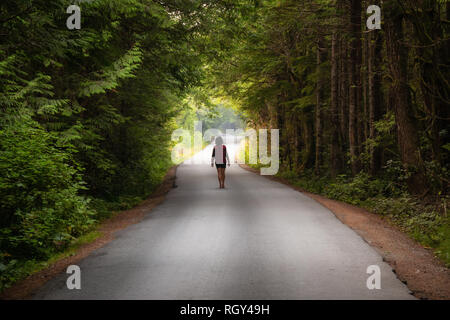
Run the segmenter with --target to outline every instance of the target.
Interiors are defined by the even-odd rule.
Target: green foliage
[[[101,80],[87,81],[81,83],[81,89],[79,95],[81,97],[89,97],[95,94],[105,94],[107,91],[119,87],[119,80],[136,77],[135,72],[139,67],[142,61],[142,52],[138,44],[137,44],[111,65],[107,67],[103,70],[95,74],[95,77]]]
[[[33,265],[63,249],[76,238],[90,230],[95,222],[107,217],[114,211],[126,209],[148,196],[159,184],[170,165],[171,132],[178,127],[177,116],[185,110],[185,99],[204,79],[204,65],[217,47],[210,37],[230,19],[238,14],[236,8],[225,1],[192,1],[100,0],[79,2],[82,12],[82,25],[80,30],[67,30],[66,25],[68,3],[64,0],[45,1],[41,0],[14,1],[7,0],[0,2],[0,23],[2,31],[2,40],[0,44],[0,209],[0,284],[17,280],[31,270]]]
[[[15,121],[0,130],[0,206],[2,214],[0,228],[0,250],[9,256],[17,258],[31,257],[38,258],[46,258],[51,252],[65,246],[76,237],[87,231],[93,222],[92,217],[93,213],[88,207],[88,201],[83,197],[78,195],[79,190],[84,189],[80,174],[73,162],[71,154],[63,146],[56,144],[56,139],[27,117],[20,121]]]
[[[358,204],[371,197],[382,196],[386,188],[386,184],[377,179],[374,179],[365,173],[361,173],[353,178],[348,178],[344,176],[339,176],[337,180],[331,183],[324,188],[324,192],[331,198],[354,204]]]
[[[72,255],[76,253],[78,248],[79,248],[84,244],[89,243],[101,236],[101,233],[96,231],[92,231],[74,240],[64,251],[52,254],[47,260],[35,259],[19,260],[13,259],[12,261],[6,253],[2,253],[0,260],[0,291],[8,287],[13,283],[24,278],[29,275],[48,267],[53,263],[61,259]]]
[[[390,221],[412,236],[416,240],[426,247],[434,248],[437,255],[450,267],[450,248],[449,244],[450,226],[450,220],[443,209],[448,199],[443,198],[438,202],[438,206],[434,205],[423,205],[419,200],[405,194],[404,196],[396,198],[378,197],[369,199],[363,203],[366,208],[384,216]]]

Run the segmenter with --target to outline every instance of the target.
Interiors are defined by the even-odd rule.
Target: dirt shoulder
[[[383,258],[393,269],[399,279],[406,284],[413,293],[415,297],[422,299],[433,299],[446,300],[450,299],[450,270],[437,258],[436,258],[431,250],[425,248],[394,226],[390,224],[380,216],[369,212],[361,208],[338,201],[332,200],[325,197],[307,192],[298,187],[294,186],[284,179],[272,176],[264,176],[270,179],[285,184],[310,197],[334,213],[337,218],[356,232],[368,243],[380,253]],[[259,174],[259,170],[251,168],[245,165],[240,166],[244,169]]]
[[[131,209],[116,214],[112,217],[102,222],[97,229],[102,235],[92,242],[80,246],[75,254],[57,261],[47,268],[29,276],[7,289],[0,295],[0,299],[9,300],[27,299],[31,297],[34,292],[52,278],[67,269],[68,266],[76,263],[86,257],[92,252],[108,243],[114,239],[114,233],[142,220],[146,214],[163,201],[166,194],[175,186],[176,172],[177,166],[173,166],[166,175],[162,183],[152,195],[137,206]]]

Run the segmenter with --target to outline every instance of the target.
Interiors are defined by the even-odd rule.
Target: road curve
[[[226,189],[218,189],[216,170],[205,164],[190,165],[182,163],[177,170],[177,188],[170,191],[164,202],[147,214],[143,221],[117,233],[115,240],[97,250],[79,263],[81,270],[81,290],[69,290],[66,285],[67,273],[62,273],[51,280],[34,295],[34,299],[413,299],[405,285],[397,279],[390,266],[383,262],[381,256],[353,231],[341,222],[328,210],[310,198],[284,185],[244,170],[235,165],[227,170]],[[381,289],[369,290],[365,284],[369,275],[366,271],[369,265],[378,265],[381,270]],[[209,155],[210,147],[204,151]]]

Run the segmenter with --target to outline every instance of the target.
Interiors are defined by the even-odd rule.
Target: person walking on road
[[[225,181],[225,173],[226,165],[230,166],[230,162],[226,146],[223,144],[223,140],[220,136],[215,139],[215,145],[213,149],[211,160],[211,167],[215,166],[214,165],[214,160],[217,169],[219,184],[219,188],[223,189]]]

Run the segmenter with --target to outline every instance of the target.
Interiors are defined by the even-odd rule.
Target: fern
[[[103,94],[110,90],[117,88],[119,85],[119,80],[135,77],[135,71],[138,69],[142,62],[142,52],[138,43],[115,62],[111,65],[105,68],[105,70],[98,72],[95,75],[98,80],[86,81],[82,83],[82,88],[79,94],[79,97],[89,97],[96,94]]]

